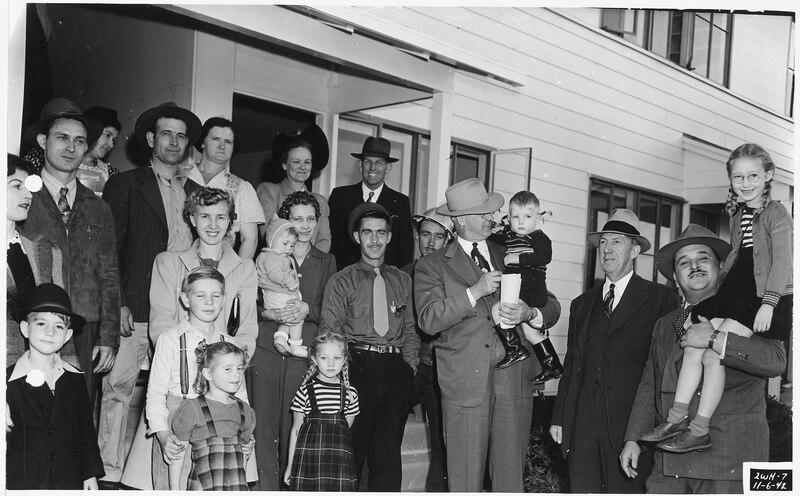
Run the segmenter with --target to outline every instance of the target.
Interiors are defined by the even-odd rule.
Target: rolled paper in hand
[[[501,274],[500,297],[501,303],[514,304],[518,303],[521,283],[521,274]],[[501,327],[505,329],[513,328],[515,326],[506,322],[505,320],[501,318]]]

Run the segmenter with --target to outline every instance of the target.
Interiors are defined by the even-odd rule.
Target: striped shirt
[[[340,411],[341,388],[341,384],[333,384],[324,382],[316,377],[309,383],[313,385],[318,408],[321,413],[336,413]],[[309,382],[300,386],[293,399],[291,406],[291,411],[301,413],[308,415],[311,411],[311,405],[308,396],[308,390]],[[346,407],[344,412],[345,416],[352,416],[360,414],[358,394],[356,390],[353,386],[349,386],[349,393],[345,399]]]
[[[741,248],[753,248],[753,230],[754,210],[744,206],[742,209],[741,221],[742,235]]]

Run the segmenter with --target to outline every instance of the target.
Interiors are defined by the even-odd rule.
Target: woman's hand
[[[306,317],[309,311],[308,304],[300,300],[292,299],[285,307],[278,309],[265,309],[261,314],[263,318],[283,324],[288,325],[293,325],[297,324]]]

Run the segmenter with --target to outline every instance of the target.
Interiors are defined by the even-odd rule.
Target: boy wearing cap
[[[27,307],[18,313],[21,333],[29,340],[30,349],[12,366],[7,369],[7,386],[6,399],[11,425],[7,428],[6,489],[70,489],[77,490],[98,489],[97,480],[104,472],[97,445],[89,399],[81,372],[59,358],[59,351],[73,334],[73,327],[83,324],[83,317],[73,312],[69,297],[64,289],[52,283],[45,283],[36,287],[31,296]]]

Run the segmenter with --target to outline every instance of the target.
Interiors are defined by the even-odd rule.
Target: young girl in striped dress
[[[347,344],[343,335],[333,332],[325,332],[316,337],[309,350],[311,364],[292,402],[293,422],[290,438],[288,464],[283,479],[293,491],[357,491],[357,484],[350,428],[359,410],[357,391],[349,383]]]

